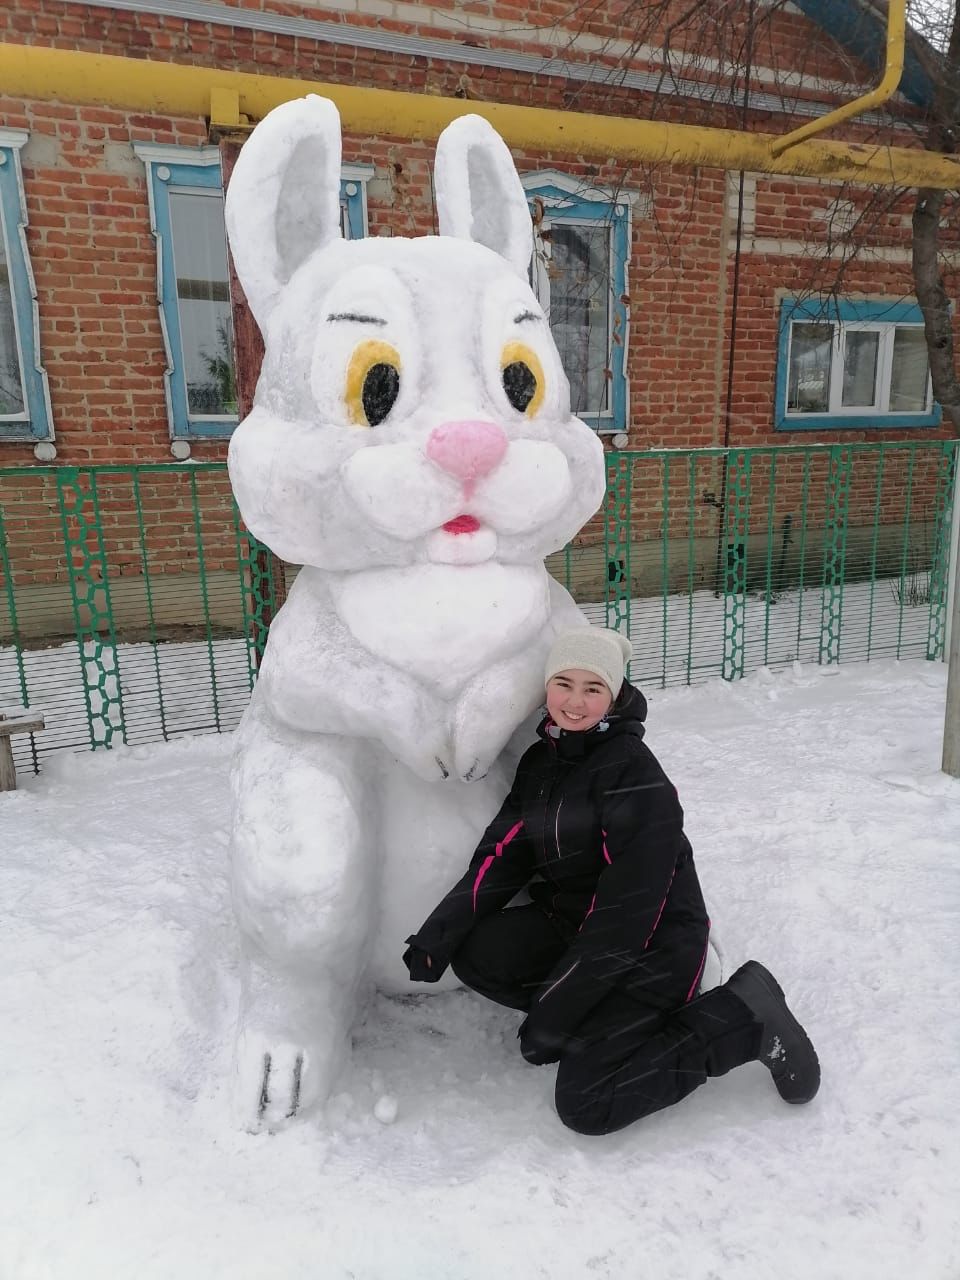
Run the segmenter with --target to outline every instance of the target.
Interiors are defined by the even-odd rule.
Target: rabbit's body
[[[312,733],[339,733],[379,740],[421,778],[434,782],[451,776],[470,781],[484,775],[519,723],[542,698],[543,659],[555,626],[577,621],[567,595],[541,568],[491,565],[462,568],[423,565],[404,570],[370,570],[352,574],[326,574],[315,569],[303,569],[272,628],[255,695],[287,726]]]
[[[227,221],[239,274],[263,331],[266,350],[255,407],[230,442],[230,474],[245,523],[279,555],[304,566],[272,626],[258,684],[238,735],[234,769],[233,887],[245,963],[237,1054],[240,1103],[246,1122],[276,1125],[328,1092],[338,1068],[365,973],[389,990],[403,984],[402,942],[461,871],[510,784],[501,752],[542,699],[544,659],[556,629],[584,621],[570,598],[546,573],[542,558],[571,538],[600,504],[604,486],[602,451],[594,434],[570,414],[568,388],[546,320],[526,281],[531,221],[508,151],[483,121],[460,119],[440,138],[436,178],[442,237],[343,242],[339,238],[339,126],[330,103],[309,99],[282,107],[257,128],[241,154],[228,194]]]

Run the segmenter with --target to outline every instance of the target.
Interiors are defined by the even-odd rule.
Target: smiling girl
[[[780,1094],[787,1102],[806,1103],[817,1093],[820,1077],[817,1055],[771,974],[757,962],[747,962],[722,986],[699,994],[710,926],[676,790],[643,740],[646,701],[623,676],[631,645],[615,631],[581,627],[558,634],[546,663],[546,717],[538,729],[538,741],[522,756],[510,793],[482,839],[467,871],[408,942],[404,960],[414,981],[437,982],[449,964],[464,984],[498,1003],[527,1013],[518,1033],[523,1057],[534,1065],[559,1062],[555,1099],[560,1120],[580,1134],[605,1134],[680,1100],[708,1079],[759,1058],[769,1069]],[[530,900],[510,905],[522,889]]]

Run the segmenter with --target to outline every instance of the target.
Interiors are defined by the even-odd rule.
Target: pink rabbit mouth
[[[444,523],[442,527],[444,531],[455,535],[475,533],[481,528],[480,521],[473,516],[464,514]]]

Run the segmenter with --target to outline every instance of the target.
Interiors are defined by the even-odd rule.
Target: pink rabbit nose
[[[491,421],[468,420],[443,423],[432,431],[427,443],[426,452],[429,459],[442,469],[461,480],[468,497],[478,480],[490,472],[499,464],[506,451],[508,442],[503,430]]]

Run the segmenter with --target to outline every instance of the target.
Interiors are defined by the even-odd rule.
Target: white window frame
[[[781,304],[781,336],[776,398],[776,429],[783,430],[838,428],[933,427],[940,424],[941,408],[934,400],[929,366],[923,408],[906,411],[890,409],[894,346],[897,330],[923,331],[922,318],[916,303],[875,300],[818,303],[788,299]],[[816,412],[805,412],[789,408],[790,373],[793,362],[794,327],[797,323],[807,326],[832,326],[829,400],[827,408]],[[867,406],[849,406],[842,403],[847,334],[859,332],[878,333],[877,369],[874,404]]]
[[[829,406],[826,411],[832,415],[871,416],[891,414],[890,399],[894,344],[897,331],[901,329],[923,330],[923,324],[852,322],[798,320],[791,323],[790,345],[788,355],[788,369],[792,364],[793,329],[796,324],[829,324],[833,329]],[[855,332],[873,332],[878,334],[877,373],[875,383],[875,402],[870,405],[844,405],[842,401],[847,335]],[[932,406],[932,381],[928,368],[926,392],[923,408],[910,412],[930,414]],[[806,418],[812,415],[787,408],[788,417]]]

